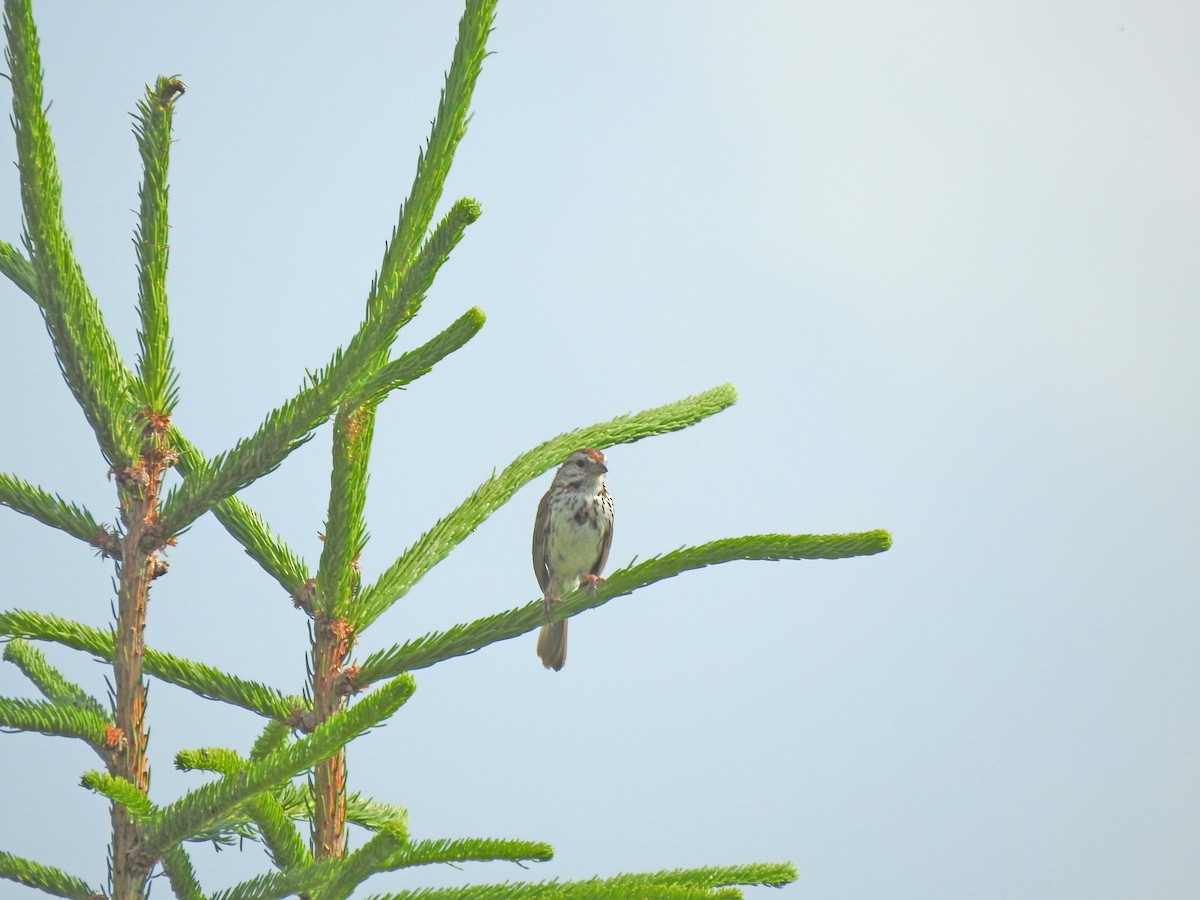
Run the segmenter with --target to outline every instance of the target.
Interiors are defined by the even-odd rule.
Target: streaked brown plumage
[[[565,594],[574,590],[583,582],[596,583],[606,563],[612,539],[613,521],[613,502],[605,487],[606,464],[604,454],[595,449],[582,449],[573,452],[558,470],[549,489],[539,504],[533,532],[532,553],[534,570],[543,593],[545,614],[549,619],[554,605]],[[559,671],[565,663],[567,636],[567,619],[543,625],[540,631],[537,648],[544,667]]]

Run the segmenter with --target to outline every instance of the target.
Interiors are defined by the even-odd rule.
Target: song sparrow
[[[604,454],[594,448],[573,451],[558,470],[549,489],[539,504],[533,530],[532,553],[534,570],[543,593],[545,614],[549,617],[553,606],[564,594],[574,590],[583,582],[597,583],[607,559],[612,539],[613,519],[613,501],[605,487],[606,464]],[[567,636],[567,619],[542,626],[536,648],[544,666],[559,672],[565,663]]]

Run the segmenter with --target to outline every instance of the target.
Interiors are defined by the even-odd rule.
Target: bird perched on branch
[[[548,618],[563,595],[574,590],[582,583],[590,583],[593,590],[606,563],[612,539],[614,512],[613,502],[605,486],[606,463],[604,454],[593,448],[573,451],[558,470],[549,489],[539,503],[533,531],[532,552],[534,570],[543,593],[545,614]],[[567,619],[545,624],[540,631],[536,650],[545,667],[559,672],[565,663],[567,639]]]

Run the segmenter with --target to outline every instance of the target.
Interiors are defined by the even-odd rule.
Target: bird
[[[606,458],[598,449],[584,448],[571,453],[557,471],[549,489],[539,502],[533,530],[532,549],[533,567],[543,595],[543,611],[548,620],[561,596],[586,583],[594,589],[606,564],[612,540],[614,515],[613,501],[605,486]],[[537,652],[545,668],[560,672],[566,661],[567,619],[542,625],[537,644]]]

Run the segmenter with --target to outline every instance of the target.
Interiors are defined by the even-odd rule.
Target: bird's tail
[[[541,627],[537,645],[537,652],[545,668],[557,671],[561,670],[565,663],[567,644],[567,620],[563,619]]]

